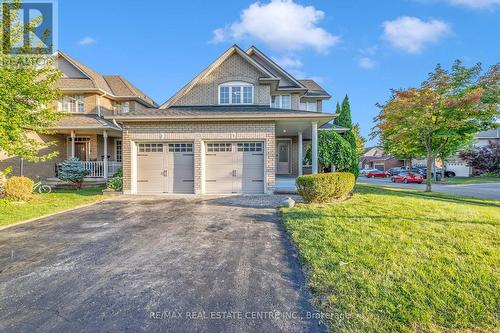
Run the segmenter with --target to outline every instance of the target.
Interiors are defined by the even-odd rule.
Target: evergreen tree
[[[84,177],[88,175],[88,170],[86,170],[78,159],[79,158],[70,158],[62,163],[61,169],[58,175],[58,178],[65,181],[69,181],[75,184],[79,190],[82,186]]]
[[[351,163],[350,167],[348,171],[353,173],[357,177],[359,174],[359,156],[357,150],[356,136],[353,132],[353,126],[351,116],[351,112],[349,100],[348,96],[346,95],[342,103],[341,108],[337,102],[337,108],[341,110],[336,112],[340,115],[335,119],[335,124],[342,127],[350,129],[344,133],[342,133],[342,137],[350,144],[352,152],[350,155],[351,157]]]

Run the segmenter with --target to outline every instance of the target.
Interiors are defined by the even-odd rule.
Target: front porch
[[[95,180],[99,178],[105,180],[113,176],[122,166],[122,143],[121,132],[102,129],[94,130],[71,130],[67,133],[65,138],[66,152],[66,158],[78,158],[83,167],[89,172],[85,180]],[[62,163],[55,163],[55,177],[58,177]]]

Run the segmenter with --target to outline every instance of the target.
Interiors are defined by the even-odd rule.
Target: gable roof
[[[302,79],[298,81],[305,86],[308,90],[304,97],[322,97],[331,98],[331,95],[324,90],[318,83],[311,79]]]
[[[271,59],[257,48],[253,45],[245,52],[249,55],[255,54],[258,56],[267,63],[267,65],[271,67],[279,73],[290,81],[295,84],[295,88],[302,89],[308,89],[300,82],[301,81],[296,79],[290,74],[277,64]]]
[[[252,65],[263,74],[265,78],[269,79],[278,80],[278,78],[265,68],[258,63],[253,59],[239,47],[235,44],[234,44],[218,58],[207,67],[183,87],[174,95],[168,100],[160,106],[160,109],[164,109],[169,107],[183,96],[187,94],[197,83],[208,75],[225,61],[230,56],[236,53]]]
[[[157,106],[157,103],[124,78],[118,75],[110,75],[104,76],[65,53],[59,50],[57,54],[65,59],[88,78],[68,78],[64,77],[59,80],[58,86],[62,89],[98,89],[114,97],[121,98],[121,97],[134,98],[139,100],[149,106]]]
[[[110,87],[114,95],[118,97],[136,97],[141,99],[154,106],[157,106],[156,102],[127,80],[123,77],[119,75],[105,75],[104,78]]]

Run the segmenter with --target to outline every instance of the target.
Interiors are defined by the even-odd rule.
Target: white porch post
[[[108,145],[107,147],[108,141],[108,135],[106,130],[104,130],[103,132],[103,136],[104,154],[103,162],[104,166],[104,178],[107,179],[108,177]]]
[[[75,132],[73,129],[71,132],[71,142],[70,157],[73,158],[75,157]]]
[[[318,126],[317,122],[312,122],[312,174],[317,174],[318,172]]]
[[[303,136],[301,130],[298,134],[298,176],[302,176],[303,174]]]

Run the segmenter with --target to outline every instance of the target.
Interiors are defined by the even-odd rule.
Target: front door
[[[288,140],[284,141],[278,141],[277,148],[277,174],[283,175],[287,175],[291,173],[290,170],[290,142],[291,141]]]
[[[74,156],[80,160],[81,161],[87,161],[87,143],[85,142],[75,142],[75,149]]]

